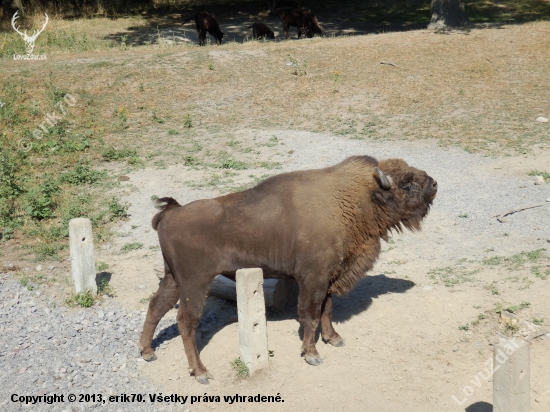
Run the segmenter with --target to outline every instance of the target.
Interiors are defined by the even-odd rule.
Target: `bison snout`
[[[437,181],[433,180],[432,187],[432,189],[436,191],[438,186]]]

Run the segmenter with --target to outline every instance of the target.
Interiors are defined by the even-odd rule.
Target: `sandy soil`
[[[396,235],[384,247],[377,266],[348,296],[335,299],[334,326],[346,341],[346,347],[336,348],[318,341],[318,349],[325,362],[319,367],[312,367],[300,358],[300,332],[295,309],[268,316],[269,349],[275,351],[268,370],[248,380],[238,378],[230,363],[239,356],[238,326],[230,321],[236,314],[235,304],[211,296],[204,313],[216,320],[200,328],[199,346],[202,360],[216,378],[207,388],[189,376],[181,339],[173,332],[156,337],[158,361],[143,364],[142,373],[157,385],[160,392],[184,395],[220,395],[223,403],[197,403],[185,408],[198,411],[214,409],[312,411],[337,409],[387,411],[488,411],[492,410],[492,383],[484,380],[475,386],[477,373],[482,372],[498,338],[496,332],[504,333],[494,309],[529,301],[530,307],[517,312],[522,320],[546,319],[545,326],[534,326],[537,331],[547,329],[550,316],[550,279],[543,280],[533,275],[528,264],[513,267],[484,265],[482,260],[492,256],[507,256],[548,247],[550,204],[509,216],[504,224],[491,216],[515,207],[539,203],[550,196],[550,185],[535,186],[526,171],[547,168],[550,151],[541,151],[525,156],[491,159],[450,148],[440,148],[433,142],[385,142],[359,141],[304,132],[255,130],[255,135],[278,135],[280,144],[295,151],[282,165],[282,171],[327,166],[353,154],[370,154],[379,158],[402,157],[411,164],[424,169],[438,180],[440,190],[422,232]],[[154,273],[162,264],[155,233],[149,226],[154,210],[150,196],[173,196],[182,203],[221,194],[219,190],[192,190],[187,183],[201,178],[201,172],[178,164],[161,170],[147,169],[130,173],[125,200],[131,203],[129,220],[117,229],[118,236],[108,249],[99,250],[97,259],[109,263],[114,274],[111,282],[122,304],[144,312],[146,305],[143,300],[156,290],[158,281]],[[550,411],[550,340],[537,338],[531,343],[531,411]],[[223,395],[281,395],[285,404],[229,404],[223,402]],[[167,314],[157,332],[168,331],[175,318],[175,309]],[[127,242],[142,242],[144,248],[131,252],[119,252]],[[445,268],[456,285],[447,285],[441,268]],[[467,385],[474,388],[474,394],[466,398],[462,391]],[[481,313],[486,317],[475,325],[471,324]],[[471,323],[469,330],[460,330],[458,326]],[[523,326],[516,335],[530,333]],[[548,266],[548,259],[538,262]]]

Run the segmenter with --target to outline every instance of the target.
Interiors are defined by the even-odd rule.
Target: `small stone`
[[[37,271],[41,271],[42,269],[42,264],[41,266],[40,264],[36,266],[35,270]]]
[[[50,270],[54,270],[55,268],[55,266],[53,265],[49,265],[48,268]]]
[[[434,288],[431,286],[426,286],[422,288],[424,289],[422,290],[426,291],[430,291]]]
[[[459,348],[457,347],[453,349],[453,352],[458,352],[459,350]]]
[[[500,315],[500,322],[509,325],[515,325],[519,323],[519,318],[515,315],[511,313],[506,311],[502,311]]]
[[[546,202],[550,202],[550,198],[548,198],[547,197]]]
[[[99,319],[103,319],[104,315],[104,312],[100,310],[99,312],[98,310],[97,316]]]
[[[541,116],[537,118],[536,121],[541,122],[548,122],[548,118]]]
[[[119,181],[128,181],[131,179],[127,176],[120,176],[116,179]]]
[[[534,184],[536,185],[540,185],[544,184],[544,180],[543,176],[535,176],[535,179]]]

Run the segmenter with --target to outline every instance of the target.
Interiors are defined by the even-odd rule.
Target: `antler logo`
[[[16,20],[19,16],[18,15],[19,11],[15,11],[17,12],[14,14],[11,22],[14,29],[17,33],[21,35],[26,44],[26,51],[28,55],[31,55],[34,49],[36,39],[39,35],[45,28],[49,20],[48,16],[49,15],[45,14],[45,22],[40,30],[35,30],[31,36],[27,35],[26,29],[23,34],[15,24]]]

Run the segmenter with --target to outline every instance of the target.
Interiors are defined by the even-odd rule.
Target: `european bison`
[[[199,45],[201,46],[205,44],[206,34],[207,32],[211,35],[216,39],[216,44],[220,46],[223,36],[226,34],[221,31],[218,23],[213,13],[203,11],[201,12],[197,12],[195,15],[188,18],[181,23],[184,24],[194,19],[199,39]]]
[[[262,23],[256,22],[250,26],[246,28],[248,29],[252,28],[253,30],[253,38],[255,39],[263,37],[268,37],[266,38],[274,39],[274,32],[266,25]]]
[[[278,15],[279,15],[283,23],[283,29],[286,40],[289,38],[288,30],[290,26],[298,27],[297,28],[298,39],[301,37],[302,32],[309,38],[313,37],[315,34],[322,35],[322,29],[319,24],[317,19],[311,10],[304,8],[283,7],[275,9]]]
[[[377,160],[368,156],[354,156],[328,168],[291,172],[274,176],[243,192],[192,202],[183,206],[172,198],[160,198],[161,210],[152,218],[152,226],[157,231],[164,260],[165,274],[156,293],[151,299],[139,344],[143,358],[148,361],[156,359],[151,343],[158,322],[180,299],[177,321],[191,372],[200,383],[206,384],[212,377],[200,360],[195,339],[196,330],[211,283],[218,273],[234,279],[239,268],[261,267],[266,278],[294,278],[299,286],[298,315],[304,331],[302,351],[308,364],[319,365],[322,361],[315,345],[314,335],[320,321],[323,340],[335,346],[342,346],[344,342],[331,323],[332,294],[346,294],[373,266],[381,250],[380,238],[387,240],[389,230],[418,230],[436,195],[438,183],[423,171],[409,166],[402,159]]]

